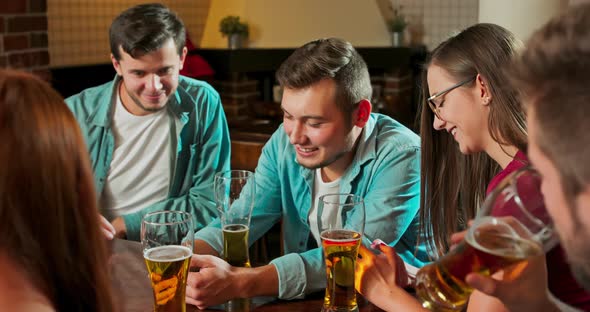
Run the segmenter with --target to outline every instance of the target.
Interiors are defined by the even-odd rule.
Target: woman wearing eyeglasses
[[[422,90],[425,101],[422,106],[420,133],[422,142],[421,151],[421,230],[433,254],[440,256],[447,252],[451,244],[448,239],[451,233],[466,229],[468,220],[473,218],[486,196],[504,177],[527,164],[528,160],[525,154],[527,138],[525,114],[518,100],[517,91],[511,85],[503,67],[507,66],[522,47],[522,43],[507,30],[494,24],[477,24],[448,39],[433,50],[424,68],[422,79]],[[380,245],[379,249],[384,255],[364,257],[359,261],[372,276],[360,279],[359,291],[376,304],[387,310],[397,305],[408,307],[418,302],[401,292],[395,284],[396,277],[391,277],[402,264],[392,256],[392,248]],[[579,308],[590,309],[590,296],[573,280],[561,248],[555,247],[547,255],[548,282],[551,293],[561,301]],[[502,311],[507,310],[499,300],[476,291],[470,298],[468,311]],[[393,295],[383,296],[385,292]]]

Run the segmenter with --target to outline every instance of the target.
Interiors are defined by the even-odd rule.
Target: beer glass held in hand
[[[238,267],[250,267],[248,235],[249,234],[250,220],[254,202],[255,188],[254,173],[249,171],[239,170],[231,170],[216,174],[214,184],[216,202],[220,217],[223,235],[223,257],[230,265]],[[237,299],[229,301],[226,305],[226,311],[249,311],[249,301],[246,299]]]
[[[141,239],[144,257],[147,267],[154,295],[154,312],[186,311],[185,296],[187,274],[193,249],[194,231],[192,218],[189,213],[177,211],[159,211],[147,214],[143,218],[141,228]]]
[[[331,312],[358,311],[355,288],[355,265],[364,229],[365,219],[364,201],[361,197],[350,194],[328,194],[320,197],[318,207],[317,223],[325,260],[327,284],[322,311]]]
[[[519,267],[525,267],[529,258],[540,255],[555,246],[558,241],[544,203],[540,188],[540,178],[536,172],[529,168],[524,168],[506,177],[486,199],[473,223],[466,233],[464,241],[436,262],[421,268],[416,277],[416,293],[425,308],[438,311],[461,311],[465,306],[473,290],[465,282],[465,277],[472,272],[488,275],[507,268],[514,272],[518,272]]]

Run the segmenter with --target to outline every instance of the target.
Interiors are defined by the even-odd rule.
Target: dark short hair
[[[590,110],[590,4],[582,4],[571,8],[562,15],[554,18],[533,34],[527,43],[527,48],[515,62],[511,72],[512,80],[524,97],[524,103],[531,105],[535,124],[541,125],[542,129],[535,138],[539,148],[558,170],[561,177],[562,187],[567,200],[572,207],[575,198],[590,182],[590,147],[590,127],[588,121]]]
[[[336,38],[329,38],[312,41],[299,48],[284,61],[276,73],[276,78],[281,86],[292,89],[304,89],[324,79],[333,79],[337,85],[336,96],[336,104],[341,111],[347,113],[353,111],[361,100],[370,99],[372,91],[370,79],[366,63],[350,43],[344,40]]]
[[[153,3],[149,4],[143,4],[132,7],[123,12],[113,20],[109,31],[111,52],[117,61],[121,58],[119,47],[134,58],[141,56],[154,51],[160,48],[171,38],[173,39],[179,55],[181,55],[186,39],[186,33],[184,25],[178,16],[163,5],[158,3]]]

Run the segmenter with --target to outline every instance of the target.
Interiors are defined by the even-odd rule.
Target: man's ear
[[[118,62],[112,53],[110,55],[113,66],[115,70],[119,76],[122,76],[122,69],[121,69],[119,61]]]
[[[489,105],[492,100],[492,96],[490,91],[489,85],[487,81],[484,77],[479,74],[476,77],[476,84],[477,88],[478,96],[481,101],[482,104],[486,106]]]
[[[185,60],[186,60],[186,57],[188,50],[186,46],[184,46],[180,56],[180,64],[179,69],[181,70],[183,69]]]
[[[369,100],[365,99],[362,99],[358,104],[358,108],[354,111],[353,116],[354,125],[361,128],[364,127],[368,120],[370,116],[372,109],[372,105]]]

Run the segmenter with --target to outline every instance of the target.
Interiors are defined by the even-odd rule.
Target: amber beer
[[[465,283],[465,277],[472,272],[483,274],[488,276],[508,266],[514,266],[514,273],[519,271],[519,266],[524,267],[530,257],[542,254],[541,246],[534,241],[521,238],[507,226],[498,226],[490,222],[482,222],[476,229],[467,233],[465,240],[448,254],[435,263],[423,267],[416,276],[416,290],[417,296],[425,308],[440,311],[459,311],[464,308],[473,289]]]
[[[324,305],[322,311],[358,311],[356,297],[354,281],[355,264],[361,240],[361,235],[355,231],[339,229],[337,230],[327,230],[321,233],[321,237],[326,266],[327,285],[324,300]]]
[[[185,295],[187,275],[192,251],[187,247],[176,245],[168,245],[147,249],[144,253],[144,258],[148,269],[153,291],[155,305],[153,310],[159,312],[185,311]]]

